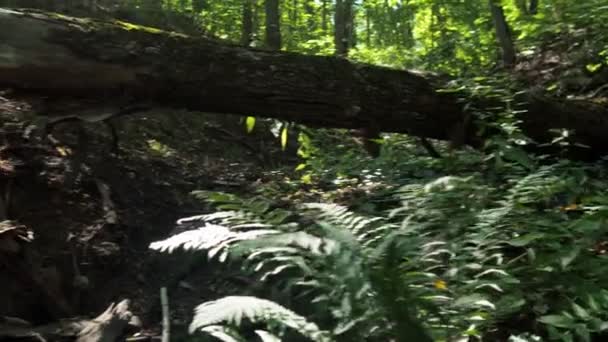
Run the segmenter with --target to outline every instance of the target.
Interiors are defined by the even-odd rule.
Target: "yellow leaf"
[[[245,124],[246,122],[246,129],[247,133],[250,133],[254,129],[256,121],[256,118],[254,117],[248,116],[246,119]]]
[[[284,125],[281,132],[281,146],[283,151],[284,151],[287,145],[288,132],[287,125]]]
[[[65,157],[71,154],[71,152],[70,148],[61,146],[57,146],[56,149],[59,154],[64,157]]]
[[[593,73],[597,71],[601,68],[602,64],[600,63],[596,64],[590,64],[586,65],[586,68],[589,72]]]
[[[447,283],[444,281],[440,279],[439,279],[434,282],[434,286],[436,289],[443,290],[447,290]]]
[[[580,206],[577,204],[574,203],[569,205],[560,207],[560,210],[565,211],[572,211],[580,209]]]
[[[310,184],[312,183],[312,179],[311,174],[305,174],[307,175],[303,175],[300,180],[304,184]]]

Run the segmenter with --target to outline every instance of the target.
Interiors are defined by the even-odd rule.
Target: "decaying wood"
[[[25,338],[32,337],[28,340],[48,341],[75,340],[78,342],[110,342],[119,341],[121,337],[125,336],[130,328],[134,329],[139,328],[138,318],[131,313],[129,309],[129,300],[124,300],[116,304],[112,304],[101,314],[93,319],[67,319],[54,323],[42,326],[32,327],[22,324],[4,324],[0,323],[0,339],[6,338],[19,339],[25,340]]]
[[[170,342],[170,321],[169,304],[167,291],[167,287],[162,287],[160,291],[160,295],[162,312],[162,342]]]
[[[99,179],[95,179],[95,183],[99,192],[101,196],[102,202],[102,206],[104,213],[104,217],[107,224],[114,225],[118,223],[118,215],[114,203],[111,198],[111,191],[109,186],[105,183]]]
[[[103,22],[59,16],[42,12],[0,10],[0,83],[0,87],[12,88],[16,93],[38,93],[53,101],[62,99],[122,107],[131,104],[142,104],[199,111],[271,117],[316,126],[354,129],[375,126],[381,132],[399,132],[432,139],[451,140],[454,135],[460,139],[455,143],[482,146],[483,138],[474,134],[480,130],[476,123],[468,124],[465,107],[453,94],[437,91],[437,80],[424,74],[354,63],[342,58],[304,55],[291,53],[251,49],[203,37],[192,37],[119,22]],[[538,142],[551,141],[550,129],[567,129],[575,131],[574,142],[589,146],[591,152],[599,156],[608,150],[608,111],[605,106],[592,105],[584,101],[559,101],[531,93],[523,96],[525,113],[520,115],[524,132]],[[477,106],[495,107],[497,103],[481,99]]]
[[[0,221],[0,255],[4,255],[19,254],[23,248],[23,244],[31,242],[33,238],[33,234],[32,230],[25,226],[9,220]]]

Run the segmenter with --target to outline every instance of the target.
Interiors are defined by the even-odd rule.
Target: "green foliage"
[[[243,224],[250,217],[234,212],[224,212],[197,217],[203,221],[221,221],[231,227],[207,225],[197,230],[185,232],[152,245],[153,249],[170,251],[180,246],[190,249],[206,250],[211,257],[221,250],[236,257],[243,257],[243,265],[257,275],[261,281],[266,281],[292,297],[304,296],[305,302],[314,303],[313,319],[329,320],[333,322],[332,335],[347,340],[371,337],[379,338],[387,334],[405,337],[409,336],[419,341],[431,341],[416,318],[414,298],[405,297],[409,292],[405,286],[399,290],[411,307],[404,311],[402,304],[395,305],[390,294],[378,294],[377,291],[395,291],[396,285],[390,283],[403,281],[401,277],[392,276],[398,269],[399,263],[390,262],[396,256],[395,248],[410,248],[410,244],[397,244],[398,235],[391,231],[398,227],[385,222],[380,218],[369,218],[356,215],[337,205],[310,204],[302,207],[302,212],[319,211],[313,224],[296,226],[285,225],[283,233],[257,229],[258,224]],[[234,305],[220,309],[227,310],[237,317],[241,312]],[[283,319],[281,323],[302,332],[301,327],[291,325]],[[212,305],[227,305],[235,302],[226,300]],[[205,325],[217,323],[204,320]],[[212,304],[203,304],[204,309]],[[247,317],[257,316],[254,312]],[[262,316],[268,321],[271,317]],[[214,307],[212,311],[221,312]]]
[[[481,151],[452,151],[442,142],[433,142],[443,158],[432,158],[415,138],[396,134],[382,135],[382,156],[372,160],[350,139],[351,132],[301,129],[298,139],[301,162],[296,170],[299,180],[258,188],[257,193],[247,198],[225,193],[195,192],[195,196],[219,209],[216,213],[184,219],[180,223],[198,228],[150,245],[155,250],[172,251],[178,248],[205,251],[209,257],[240,263],[245,273],[256,277],[266,290],[257,298],[230,297],[202,305],[205,314],[195,317],[196,327],[225,340],[240,340],[234,318],[242,316],[268,323],[269,330],[254,331],[258,338],[272,340],[285,336],[285,326],[317,339],[330,338],[343,341],[398,341],[453,340],[470,336],[497,341],[496,331],[513,341],[562,340],[590,340],[608,332],[605,225],[608,217],[605,172],[600,165],[585,165],[542,156],[530,156],[524,151],[530,142],[518,127],[524,99],[519,93],[526,84],[515,84],[510,76],[496,72],[498,49],[487,1],[354,1],[354,45],[348,54],[352,60],[398,68],[423,68],[460,77],[443,90],[459,97],[487,142]],[[498,2],[503,8],[524,68],[528,64],[577,63],[585,76],[602,74],[608,66],[608,11],[604,0],[576,1],[540,1],[536,13],[530,13],[528,1],[502,1]],[[285,50],[320,55],[334,54],[333,27],[334,1],[282,1],[281,6],[281,28]],[[184,17],[216,37],[240,41],[243,1],[207,1],[197,8],[194,1],[164,1],[159,4],[138,1],[132,6],[176,27]],[[289,207],[268,198],[297,198],[296,192],[349,205],[318,203]],[[253,46],[262,46],[264,27],[263,1],[253,5]],[[565,152],[570,146],[570,133],[556,130],[553,145]],[[273,132],[284,149],[287,143],[289,124],[275,123]],[[561,78],[542,85],[548,91],[561,91]],[[245,121],[246,130],[252,131],[256,122],[252,116]],[[345,193],[363,193],[363,197],[343,199]],[[492,100],[495,110],[479,103]],[[543,55],[548,49],[558,51],[553,55]],[[481,76],[479,70],[489,70],[489,76]]]
[[[508,331],[521,340],[535,340],[524,335],[543,333],[548,339],[576,340],[603,333],[608,326],[605,311],[607,278],[604,271],[607,260],[603,253],[608,201],[603,194],[605,172],[602,167],[562,161],[553,164],[531,156],[527,168],[507,159],[499,169],[491,159],[477,160],[463,154],[450,159],[451,168],[434,160],[417,157],[417,163],[402,164],[405,177],[390,176],[392,182],[406,183],[383,194],[393,198],[392,208],[384,214],[373,216],[361,215],[336,204],[304,204],[294,209],[280,208],[282,219],[271,225],[266,221],[275,218],[275,203],[259,196],[247,200],[233,195],[208,193],[202,197],[219,207],[232,210],[203,216],[189,221],[220,225],[233,236],[216,239],[211,225],[199,231],[211,228],[202,238],[209,242],[188,245],[209,251],[221,246],[226,259],[238,260],[269,289],[266,295],[322,326],[337,340],[419,340],[428,332],[436,341],[463,335],[482,336],[518,317],[527,323]],[[415,174],[422,164],[433,173]],[[459,172],[458,176],[444,173],[450,169]],[[187,241],[185,235],[170,241]],[[315,303],[312,308],[298,303]],[[408,337],[412,333],[420,335],[415,339]],[[271,231],[258,235],[257,230]]]
[[[254,322],[261,321],[271,324],[279,324],[283,326],[289,327],[301,333],[314,341],[327,342],[332,341],[326,332],[322,331],[313,323],[308,322],[305,318],[271,301],[254,297],[230,296],[214,301],[207,302],[200,305],[195,309],[195,314],[190,325],[190,333],[199,330],[210,333],[216,337],[220,337],[218,333],[236,335],[234,332],[216,324],[222,322],[230,323],[239,326],[244,318]],[[271,340],[273,335],[264,331],[255,331],[259,336],[266,340]],[[221,337],[222,341],[231,341],[231,338]],[[273,339],[277,340],[276,335]]]

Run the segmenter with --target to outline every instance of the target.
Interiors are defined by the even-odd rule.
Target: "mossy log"
[[[382,132],[395,132],[481,147],[484,138],[475,133],[479,129],[455,94],[438,91],[443,85],[435,77],[415,72],[354,63],[342,58],[251,49],[206,37],[193,37],[117,21],[102,21],[70,17],[38,11],[0,9],[0,89],[9,88],[17,93],[38,94],[52,100],[82,101],[105,107],[146,103],[159,106],[197,111],[269,117],[320,127],[353,129],[371,126]],[[574,141],[589,146],[588,153],[598,157],[608,151],[608,114],[606,108],[583,101],[559,101],[530,93],[523,98],[528,105],[520,116],[524,133],[540,143],[551,139],[550,130],[566,128],[575,132]],[[481,99],[477,105],[487,102],[490,107],[497,104]]]

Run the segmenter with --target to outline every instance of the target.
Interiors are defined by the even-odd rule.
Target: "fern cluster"
[[[491,177],[474,171],[466,176],[445,176],[401,186],[391,196],[402,204],[385,214],[373,216],[362,215],[337,204],[309,203],[289,210],[263,198],[243,199],[228,194],[198,193],[222,210],[212,214],[183,219],[180,223],[194,229],[153,244],[152,249],[170,251],[181,248],[206,252],[209,257],[240,262],[244,270],[257,277],[267,290],[264,298],[229,297],[200,305],[191,329],[206,332],[226,341],[239,340],[237,329],[242,318],[268,324],[268,329],[254,332],[261,339],[280,338],[291,331],[316,341],[446,341],[467,336],[493,336],[505,321],[521,316],[526,323],[535,322],[518,338],[524,342],[529,334],[548,333],[554,339],[575,329],[578,337],[603,332],[601,304],[607,300],[601,284],[608,283],[608,276],[604,275],[605,257],[593,255],[595,246],[604,234],[603,223],[608,217],[608,201],[600,194],[605,183],[593,181],[591,175],[603,174],[601,169],[568,163],[539,166],[530,172],[517,167]],[[548,303],[546,296],[556,299]]]
[[[399,233],[400,227],[379,217],[366,217],[357,215],[338,205],[316,203],[301,205],[300,213],[308,218],[307,223],[293,222],[273,227],[254,221],[269,214],[270,209],[254,214],[235,211],[224,211],[181,220],[181,224],[198,221],[202,227],[187,231],[151,245],[152,249],[171,252],[177,248],[206,251],[209,257],[218,257],[221,262],[231,257],[241,260],[246,269],[256,274],[260,280],[270,283],[288,298],[299,297],[300,301],[312,303],[315,308],[308,313],[309,317],[325,323],[332,322],[330,331],[323,331],[314,324],[296,318],[295,314],[286,315],[287,309],[259,298],[231,297],[199,306],[191,328],[213,333],[216,337],[227,332],[216,327],[216,322],[225,321],[233,337],[229,326],[239,322],[242,316],[254,321],[263,320],[277,322],[294,329],[316,341],[323,341],[331,337],[338,340],[357,340],[361,339],[384,340],[392,336],[409,337],[421,342],[432,340],[418,320],[415,298],[409,294],[408,286],[400,286],[403,279],[400,273],[403,262],[399,260],[404,254],[397,250],[412,246],[398,241],[406,236]],[[407,302],[406,306],[392,297],[398,288],[399,300]]]

